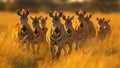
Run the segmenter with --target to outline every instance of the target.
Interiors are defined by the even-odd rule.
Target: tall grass
[[[97,23],[96,18],[97,17],[103,17],[110,18],[110,24],[112,29],[112,33],[111,37],[102,41],[96,42],[96,39],[90,40],[87,41],[82,48],[82,49],[77,52],[75,50],[73,45],[73,50],[72,54],[68,55],[69,56],[64,56],[62,51],[62,55],[61,55],[59,60],[57,60],[51,61],[50,54],[49,45],[48,47],[47,43],[42,43],[41,45],[40,54],[38,55],[32,54],[31,50],[29,51],[24,50],[19,47],[19,45],[20,43],[16,41],[18,39],[13,38],[12,34],[13,35],[14,34],[12,30],[14,25],[14,24],[19,22],[19,17],[14,13],[4,12],[0,12],[0,49],[0,68],[120,68],[120,31],[120,26],[119,19],[120,13],[113,13],[109,14],[95,13],[93,15],[92,20],[96,26]],[[39,13],[35,14],[36,13],[30,15],[43,15],[48,16],[47,14],[43,13]],[[50,18],[47,22],[47,26],[49,26]],[[66,14],[71,15],[71,13],[66,12]],[[72,15],[74,15],[73,12]],[[28,21],[31,22],[31,20]]]

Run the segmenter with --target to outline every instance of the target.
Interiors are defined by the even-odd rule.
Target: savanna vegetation
[[[102,41],[96,42],[96,39],[93,39],[91,43],[91,41],[87,41],[87,43],[85,43],[82,49],[77,52],[73,49],[72,54],[65,56],[62,54],[64,53],[62,50],[62,53],[59,59],[60,60],[55,60],[52,62],[51,62],[49,46],[48,45],[46,42],[43,42],[41,45],[40,54],[38,55],[32,54],[31,50],[30,52],[29,52],[18,47],[20,43],[15,40],[17,39],[13,37],[14,34],[13,29],[15,24],[19,22],[19,18],[15,12],[0,12],[0,68],[120,68],[120,31],[120,22],[119,24],[120,13],[93,13],[92,12],[93,16],[91,20],[94,24],[96,28],[97,26],[97,22],[96,18],[99,17],[105,17],[106,19],[110,19],[110,23],[112,31],[112,34],[109,39],[106,39]],[[35,16],[35,15],[39,16],[40,15],[44,16],[48,16],[48,14],[43,12],[38,12],[40,13],[32,13],[29,15]],[[76,15],[72,12],[65,12],[65,14],[70,15]],[[49,17],[47,21],[47,26],[49,26],[50,21],[51,23],[51,18]],[[31,21],[29,17],[29,24],[31,24]],[[75,21],[76,17],[73,21],[74,23]],[[74,43],[73,46],[74,48]],[[63,20],[62,22],[64,22]]]

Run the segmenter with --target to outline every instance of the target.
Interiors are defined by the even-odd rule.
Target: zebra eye
[[[103,27],[100,27],[100,31],[102,28]]]
[[[83,28],[83,24],[81,22],[80,27]]]
[[[21,29],[25,32],[27,29],[24,25]]]
[[[40,28],[43,30],[44,30],[44,27]]]

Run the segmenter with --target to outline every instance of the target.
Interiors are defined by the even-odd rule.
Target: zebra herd
[[[53,21],[48,21],[53,24],[51,24],[50,28],[47,28],[46,26],[46,22],[48,18],[49,17],[45,17],[39,16],[40,17],[35,16],[35,17],[30,16],[32,23],[33,30],[28,23],[29,10],[27,9],[17,10],[17,14],[20,18],[20,23],[17,23],[16,26],[17,32],[17,36],[20,42],[24,44],[28,50],[30,45],[31,45],[33,50],[33,53],[39,53],[41,43],[45,41],[47,42],[50,48],[51,54],[51,58],[59,58],[61,53],[62,48],[66,54],[70,54],[72,51],[72,45],[74,41],[76,45],[75,48],[76,52],[77,51],[81,48],[83,44],[87,39],[91,39],[95,37],[96,37],[101,40],[103,40],[103,39],[111,34],[111,29],[109,24],[110,20],[106,20],[105,18],[98,18],[96,19],[98,22],[99,27],[97,29],[99,30],[96,30],[93,23],[90,19],[92,16],[90,13],[88,16],[84,10],[80,10],[75,12],[75,13],[77,17],[78,22],[75,23],[75,27],[73,28],[72,24],[73,22],[74,16],[66,16],[61,12],[56,11],[51,11],[50,10],[49,15],[52,20]],[[69,46],[69,50],[67,51],[65,47],[67,43]],[[64,19],[65,24],[62,24],[61,17],[63,21]],[[37,49],[35,51],[35,45],[37,45]],[[58,47],[56,51],[56,46]]]

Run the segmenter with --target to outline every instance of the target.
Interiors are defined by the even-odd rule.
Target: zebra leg
[[[34,55],[35,53],[35,47],[34,49],[35,44],[33,43],[31,43],[33,52]]]
[[[72,43],[68,43],[69,47],[68,55],[69,54],[71,54],[72,50]]]
[[[61,53],[62,45],[58,45],[58,49],[56,55],[57,59],[58,59]]]
[[[30,50],[29,45],[30,47],[30,42],[28,41],[26,41],[26,47],[28,51]]]
[[[39,54],[40,44],[41,43],[38,43],[37,52],[37,54]]]
[[[52,45],[50,45],[51,55],[52,59],[55,59],[55,47]]]
[[[77,40],[75,40],[75,43],[76,47],[75,48],[77,52],[79,48],[79,43],[81,43]]]
[[[19,48],[23,48],[24,46],[24,42],[23,42],[20,40],[19,44],[18,42],[19,46],[18,44]]]
[[[85,42],[85,38],[84,38],[80,40],[79,48],[81,49],[84,42]]]
[[[64,55],[66,56],[67,55],[67,51],[66,50],[65,45],[63,45]]]

